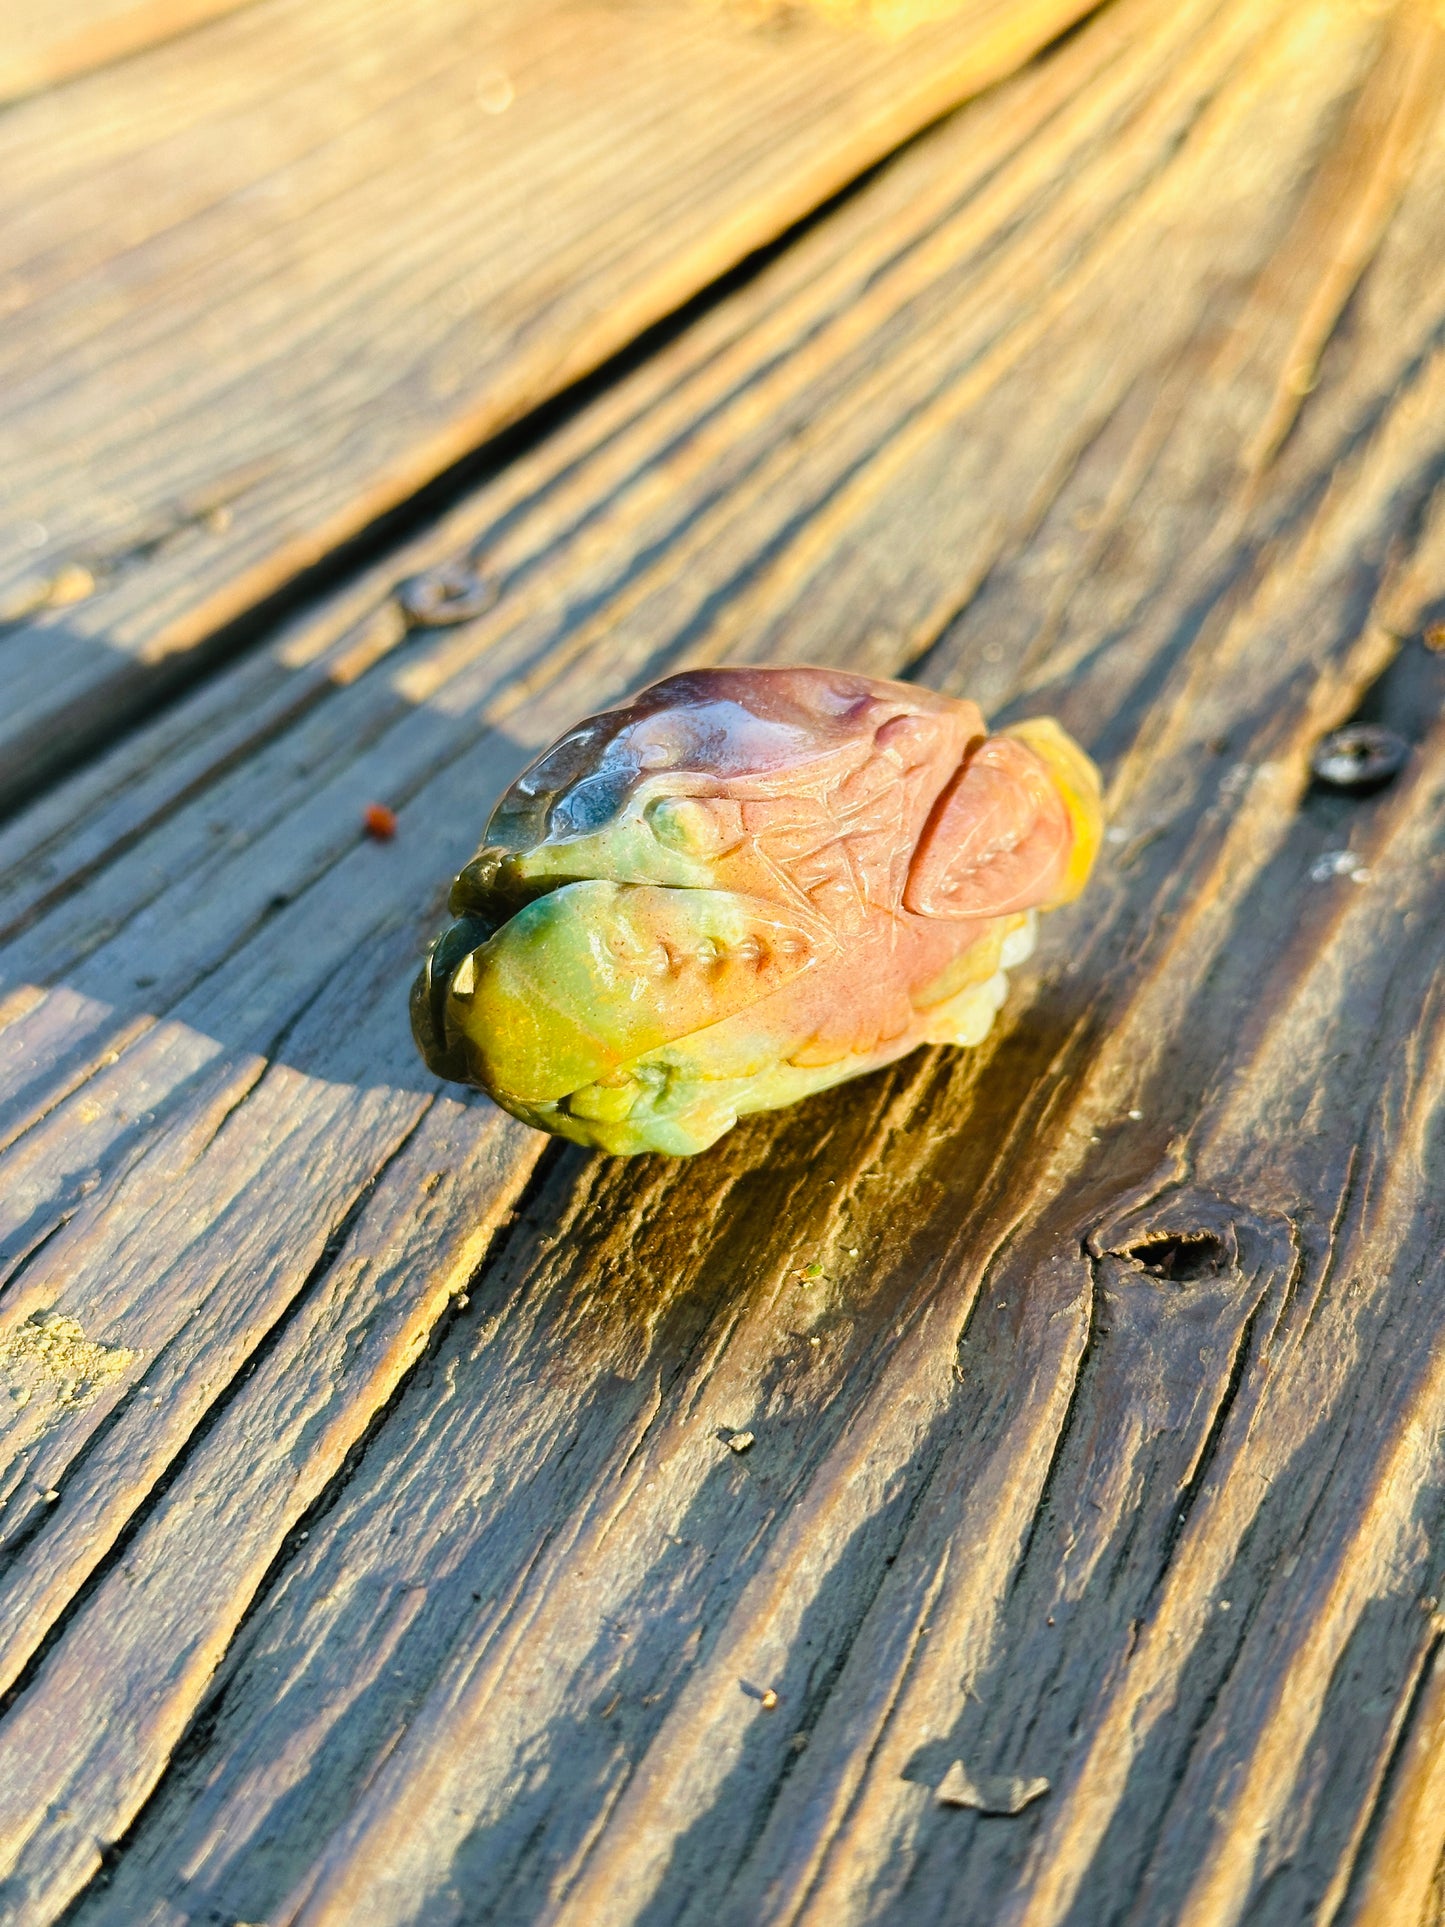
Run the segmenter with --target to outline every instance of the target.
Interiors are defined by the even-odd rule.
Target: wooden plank
[[[1442,1729],[1442,1672],[1438,1643],[1423,1676],[1418,1705],[1409,1709],[1408,1732],[1387,1801],[1382,1803],[1378,1830],[1347,1917],[1355,1927],[1431,1927],[1441,1916],[1440,1872],[1445,1846],[1441,1823],[1441,1780],[1445,1765],[1445,1733]]]
[[[42,0],[10,0],[0,27],[0,101],[6,101],[50,86],[135,53],[242,5],[246,0],[68,0],[59,8]]]
[[[1440,664],[1412,638],[1445,602],[1445,517],[1438,506],[1440,87],[1398,89],[1399,193],[1315,191],[1379,107],[1383,78],[1441,58],[1427,14],[1132,0],[916,150],[799,248],[397,564],[481,554],[499,599],[472,625],[404,638],[380,583],[354,591],[153,737],[187,746],[172,790],[130,749],[12,831],[4,1039],[37,1041],[26,1116],[0,1166],[28,1183],[5,1316],[56,1309],[132,1364],[40,1440],[4,1581],[14,1702],[0,1727],[0,1838],[15,1918],[84,1920],[465,1918],[479,1889],[512,1918],[1066,1919],[1142,1891],[1167,1919],[1291,1922],[1353,1899],[1360,1846],[1433,1641],[1441,1381],[1430,1308],[1441,1233],[1428,1156],[1441,1106],[1436,934],[1445,744],[1432,734],[1393,793],[1361,805],[1307,794],[1308,746],[1367,696],[1418,737],[1440,707]],[[525,1197],[537,1140],[493,1141],[490,1109],[438,1101],[409,1058],[398,992],[435,905],[418,898],[472,840],[487,796],[560,723],[667,664],[757,653],[907,670],[1008,712],[1054,707],[1109,763],[1115,840],[1097,886],[1051,931],[1039,973],[979,1058],[933,1057],[736,1133],[691,1166],[551,1157]],[[1245,459],[1277,401],[1343,257],[1357,264],[1349,315],[1269,460]],[[1008,1823],[934,1806],[948,1759],[1048,1776],[1052,1792]],[[373,794],[401,804],[396,844],[358,843],[357,811]],[[244,739],[221,698],[266,676],[268,721]],[[1143,1268],[1171,1237],[1201,1269],[1171,1281]],[[388,1307],[391,1322],[351,1372],[350,1335]],[[83,1125],[92,1135],[72,1170],[51,1151]],[[522,1215],[474,1277],[489,1226]]]
[[[0,313],[0,674],[9,698],[0,725],[0,807],[11,806],[142,709],[209,639],[502,428],[593,368],[940,114],[1017,66],[1087,10],[1088,0],[958,0],[907,34],[887,36],[795,9],[784,26],[684,0],[657,11],[578,0],[369,0],[263,0],[176,41],[13,108],[0,125]]]

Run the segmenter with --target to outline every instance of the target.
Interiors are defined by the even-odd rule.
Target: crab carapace
[[[1098,773],[1052,719],[1033,719],[991,736],[976,705],[918,688],[820,667],[735,667],[676,674],[571,729],[520,776],[494,808],[481,848],[451,889],[452,924],[434,944],[412,993],[413,1028],[425,1060],[438,1075],[479,1086],[525,1121],[609,1152],[690,1154],[708,1147],[743,1114],[773,1108],[896,1059],[922,1043],[978,1044],[1007,992],[1006,970],[1032,949],[1035,911],[1067,902],[1084,887],[1103,828]]]

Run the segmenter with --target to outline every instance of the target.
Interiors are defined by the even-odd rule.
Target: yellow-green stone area
[[[568,733],[516,781],[494,810],[483,844],[452,890],[455,923],[435,944],[413,992],[413,1023],[424,1057],[439,1074],[478,1085],[529,1123],[612,1153],[692,1154],[715,1142],[741,1115],[782,1106],[895,1059],[923,1043],[978,1044],[1007,993],[1006,971],[1032,948],[1035,910],[1069,900],[1085,883],[1103,831],[1097,772],[1051,719],[1037,718],[991,737],[974,704],[834,670],[747,668],[677,675]]]
[[[824,929],[809,931],[774,907],[722,891],[620,885],[596,880],[570,884],[525,906],[454,975],[450,994],[457,1028],[468,1040],[485,1081],[503,1100],[526,1106],[546,1105],[599,1081],[677,1037],[766,997],[835,948]]]

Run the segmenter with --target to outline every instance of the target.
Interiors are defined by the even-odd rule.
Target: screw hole
[[[406,579],[396,586],[397,601],[410,627],[424,629],[453,626],[470,621],[490,607],[496,596],[495,585],[476,567],[468,561],[452,561],[426,573]]]
[[[1409,745],[1397,733],[1375,724],[1353,723],[1333,733],[1316,745],[1310,764],[1316,780],[1327,788],[1347,793],[1367,794],[1384,786],[1400,771],[1409,755]]]
[[[1124,1255],[1135,1262],[1151,1277],[1178,1283],[1194,1281],[1213,1274],[1224,1268],[1228,1258],[1223,1240],[1214,1233],[1206,1231],[1154,1234],[1127,1249]]]

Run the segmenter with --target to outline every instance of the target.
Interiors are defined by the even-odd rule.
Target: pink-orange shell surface
[[[1005,971],[1032,947],[1034,911],[1067,901],[1084,886],[1101,837],[1100,785],[1092,763],[1050,718],[1033,719],[991,736],[976,705],[911,686],[818,667],[704,669],[671,677],[567,732],[512,785],[493,810],[481,848],[452,887],[453,924],[436,942],[413,992],[413,1026],[426,1061],[441,1075],[478,1085],[528,1122],[611,1152],[703,1150],[746,1112],[770,1109],[894,1059],[923,1042],[978,1043],[1007,991]]]

